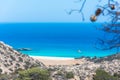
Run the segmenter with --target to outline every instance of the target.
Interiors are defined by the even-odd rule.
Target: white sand
[[[30,56],[30,57],[43,59],[54,60],[73,60],[75,58],[71,58],[61,57],[54,57],[42,56]]]

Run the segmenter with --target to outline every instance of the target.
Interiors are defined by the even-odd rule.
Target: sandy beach
[[[84,62],[86,60],[82,59],[77,59],[71,58],[57,57],[50,57],[36,56],[30,56],[33,58],[38,60],[42,62],[47,66],[52,65],[69,65],[80,64]]]

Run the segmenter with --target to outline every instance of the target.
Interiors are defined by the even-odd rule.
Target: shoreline
[[[40,56],[29,56],[31,57],[39,61],[40,61],[47,66],[51,66],[60,65],[72,65],[84,63],[86,60],[84,58],[82,59],[66,58],[67,57],[54,57]]]
[[[30,54],[30,57],[37,58],[45,59],[52,60],[74,60],[76,58],[64,57],[55,57],[43,56],[31,56]]]
[[[98,63],[100,63],[104,61],[111,61],[115,59],[120,59],[120,54],[115,54],[113,55],[108,56],[101,58],[99,58],[95,57],[91,59],[92,58],[82,57],[84,58],[80,58],[76,59],[78,58],[74,58],[60,57],[55,57],[41,56],[29,56],[31,57],[39,61],[40,61],[47,66],[49,66],[54,65],[52,66],[59,65],[73,65],[85,63],[87,61]]]

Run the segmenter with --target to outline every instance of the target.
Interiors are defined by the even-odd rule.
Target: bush
[[[116,73],[114,73],[114,77],[116,77],[120,78],[120,74]]]
[[[73,72],[67,72],[66,74],[66,78],[69,79],[74,78],[74,76]]]
[[[27,70],[21,71],[18,72],[19,76],[16,80],[50,80],[50,75],[48,71],[46,70],[45,70],[38,68],[32,68]]]
[[[9,75],[3,74],[0,75],[0,80],[10,80]]]
[[[96,74],[93,78],[93,80],[120,80],[116,77],[112,76],[108,73],[103,70],[99,69],[97,71],[96,69]]]
[[[56,75],[61,75],[62,76],[63,75],[61,71],[58,71]]]
[[[2,69],[0,67],[0,75],[2,73]]]
[[[19,58],[19,61],[22,62],[23,62],[23,60],[20,56]]]
[[[10,58],[14,61],[17,59],[12,55],[10,55]]]

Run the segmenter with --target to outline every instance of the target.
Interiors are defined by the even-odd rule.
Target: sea
[[[95,48],[95,44],[97,40],[97,38],[102,37],[104,36],[104,32],[101,31],[96,29],[96,27],[101,27],[101,23],[0,23],[0,40],[11,46],[15,49],[22,48],[29,48],[33,50],[29,51],[21,51],[22,54],[26,54],[32,56],[39,56],[56,57],[60,57],[73,58],[88,57],[102,57],[114,54],[117,52],[114,50],[100,50]]]

